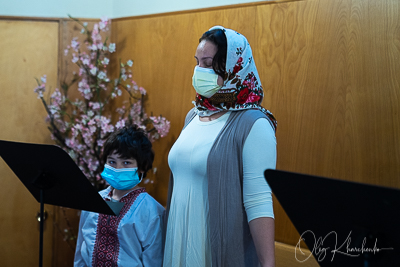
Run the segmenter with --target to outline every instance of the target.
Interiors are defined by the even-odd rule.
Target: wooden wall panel
[[[312,29],[316,19],[316,2],[307,2],[284,3],[277,5],[265,5],[257,7],[257,42],[259,49],[255,50],[255,57],[263,86],[265,94],[263,105],[272,111],[278,121],[277,141],[278,145],[278,152],[277,169],[292,171],[304,171],[293,169],[294,163],[303,160],[309,163],[299,166],[313,169],[315,166],[310,164],[309,158],[305,155],[310,149],[304,140],[313,140],[311,129],[303,129],[303,125],[310,117],[308,109],[315,105],[305,105],[303,101],[316,101],[308,87],[305,89],[306,80],[308,76],[307,70],[310,56],[314,52],[310,46],[314,36]],[[276,227],[276,241],[295,244],[294,240],[298,239],[298,233],[274,196],[274,207]]]
[[[124,61],[131,58],[134,62],[133,69],[133,78],[139,85],[144,87],[148,92],[146,111],[155,115],[161,114],[171,121],[171,130],[167,137],[154,143],[154,147],[156,155],[154,165],[158,170],[155,176],[157,182],[153,185],[146,185],[147,189],[161,204],[166,205],[169,170],[167,159],[169,150],[180,133],[186,113],[193,107],[192,102],[195,96],[195,92],[191,84],[191,80],[196,62],[194,56],[198,41],[204,31],[215,25],[222,25],[240,30],[252,41],[254,40],[254,28],[246,25],[255,25],[255,7],[192,13],[188,14],[170,15],[128,20],[117,20],[112,23],[113,41],[117,43],[117,57]]]
[[[193,58],[200,35],[211,26],[218,24],[237,30],[247,37],[253,49],[255,60],[265,92],[264,106],[272,111],[278,120],[277,140],[278,144],[278,169],[399,188],[400,158],[399,82],[400,78],[400,7],[398,1],[346,0],[341,1],[321,0],[309,0],[259,4],[246,7],[134,18],[118,19],[113,22],[113,39],[117,44],[117,56],[125,60],[129,58],[134,59],[134,79],[149,92],[146,109],[156,114],[162,114],[171,120],[171,131],[166,139],[155,143],[157,174],[157,184],[149,190],[161,203],[165,204],[168,176],[167,154],[180,132],[185,114],[192,106],[191,102],[194,97],[194,90],[190,84],[195,62]],[[276,239],[281,242],[294,244],[298,242],[299,235],[281,207],[275,199],[276,227]],[[294,200],[295,205],[301,205],[301,200]]]
[[[262,58],[261,71],[261,78],[268,93],[266,100],[270,105],[278,120],[278,169],[400,188],[399,144],[399,136],[400,122],[398,118],[399,104],[399,61],[393,60],[399,57],[399,12],[398,2],[392,1],[381,2],[367,1],[305,1],[301,2],[258,7],[259,42],[264,45],[255,58]],[[284,227],[277,226],[277,240],[293,244],[298,234],[279,205],[276,205],[276,223]]]
[[[399,183],[394,179],[385,179],[382,175],[391,176],[399,172],[398,163],[398,152],[396,148],[399,124],[394,110],[398,110],[398,76],[394,75],[400,66],[393,60],[399,56],[396,33],[399,26],[398,17],[388,17],[388,10],[398,10],[397,2],[393,1],[380,2],[380,8],[375,2],[361,1],[306,1],[270,7],[264,6],[259,8],[259,12],[272,14],[283,10],[283,16],[277,19],[284,24],[281,32],[291,32],[289,20],[299,18],[295,24],[298,37],[294,38],[287,37],[284,42],[275,40],[277,28],[263,26],[276,24],[273,19],[258,23],[263,28],[260,36],[266,35],[272,40],[270,48],[259,51],[267,63],[262,65],[267,73],[261,77],[266,80],[267,87],[273,88],[269,101],[278,118],[283,117],[278,134],[288,142],[280,150],[286,153],[279,158],[279,163],[284,169],[357,181],[361,181],[389,186],[399,187]],[[292,47],[304,47],[294,54]],[[383,135],[387,141],[385,145],[379,140]],[[376,23],[375,17],[382,18],[380,23]],[[297,55],[298,59],[293,60],[292,55]],[[295,8],[297,12],[291,12],[290,8]],[[268,75],[268,70],[273,72]]]
[[[284,244],[285,243],[275,242],[275,250],[276,266],[279,267],[318,267],[319,265],[317,261],[312,254],[310,257],[311,252],[306,249],[302,250],[303,255],[299,251],[295,246]],[[297,254],[294,253],[297,249]]]
[[[0,140],[39,143],[52,143],[44,120],[46,113],[40,100],[38,100],[33,90],[36,86],[35,77],[40,78],[43,74],[47,74],[48,84],[55,84],[57,79],[58,63],[58,22],[22,21],[16,21],[0,20],[0,88],[1,92],[0,103]],[[0,159],[0,172],[2,185],[0,189],[0,200],[2,207],[0,217],[0,250],[1,266],[37,266],[39,259],[39,224],[35,216],[40,209],[37,202],[4,162]],[[45,222],[44,243],[44,266],[51,266],[53,229],[53,221],[52,217],[53,207],[44,205],[50,216]]]

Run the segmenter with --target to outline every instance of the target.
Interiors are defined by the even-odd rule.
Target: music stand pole
[[[52,178],[48,175],[46,176],[46,174],[42,171],[40,171],[40,173],[32,182],[33,186],[39,189],[40,215],[39,219],[40,221],[40,227],[39,248],[39,267],[43,267],[43,250],[44,222],[44,197],[45,189],[49,189],[52,188],[52,184],[49,179],[46,180],[46,178]]]
[[[44,190],[42,187],[40,190],[40,233],[39,252],[39,267],[42,267],[43,265],[43,241],[44,223]]]

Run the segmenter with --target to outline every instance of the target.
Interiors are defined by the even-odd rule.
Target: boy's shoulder
[[[142,192],[137,198],[134,203],[132,207],[133,216],[137,222],[138,225],[148,225],[155,221],[159,221],[163,222],[165,214],[165,208],[159,203],[149,194],[146,192]]]
[[[149,194],[146,192],[144,192],[140,194],[136,200],[140,202],[139,205],[145,208],[158,210],[163,211],[165,210],[163,206]]]
[[[104,197],[108,196],[109,192],[110,194],[111,188],[109,185],[108,187],[98,192],[102,197]]]

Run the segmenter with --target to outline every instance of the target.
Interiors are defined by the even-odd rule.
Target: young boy
[[[153,267],[162,266],[163,251],[162,244],[162,236],[164,208],[145,191],[145,189],[137,186],[143,178],[148,170],[152,168],[154,156],[151,143],[146,136],[143,130],[135,126],[123,128],[113,133],[104,144],[103,159],[106,162],[102,176],[110,185],[108,188],[98,193],[107,201],[117,201],[125,203],[118,216],[105,215],[86,211],[82,211],[80,222],[74,262],[74,267],[91,266],[146,266]]]

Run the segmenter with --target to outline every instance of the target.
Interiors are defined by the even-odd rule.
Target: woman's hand
[[[250,229],[256,249],[258,257],[262,267],[275,267],[275,237],[274,233],[275,229],[274,220],[273,218],[265,217],[261,217],[250,221],[249,224]]]

